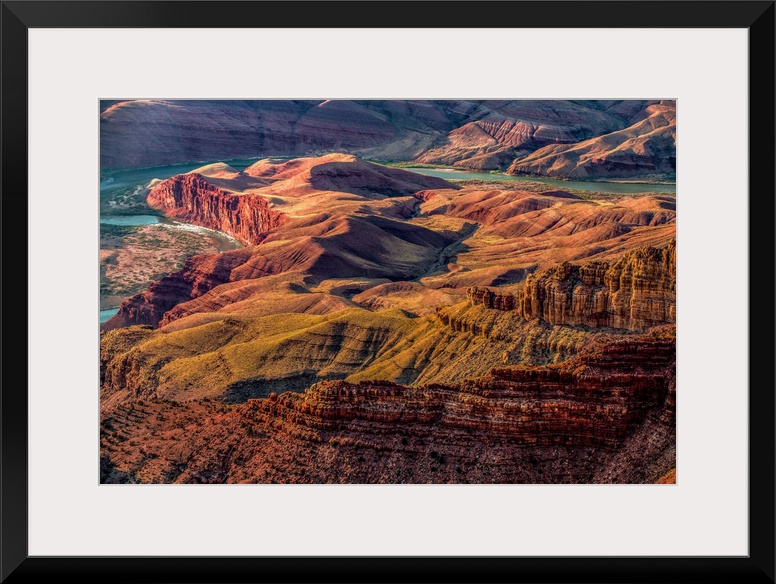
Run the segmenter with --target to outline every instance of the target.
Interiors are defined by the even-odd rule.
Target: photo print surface
[[[100,475],[102,483],[573,483],[674,483],[676,479],[675,386],[676,330],[676,103],[669,100],[102,100],[100,102]]]

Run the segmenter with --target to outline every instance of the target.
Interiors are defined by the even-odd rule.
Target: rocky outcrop
[[[515,310],[519,303],[519,298],[514,294],[508,292],[494,291],[488,288],[480,287],[472,287],[467,292],[468,299],[472,305],[481,305],[487,308],[496,310],[509,311]]]
[[[428,482],[591,482],[596,475],[603,482],[654,482],[674,466],[672,430],[675,418],[672,380],[675,357],[674,339],[656,338],[611,343],[562,366],[494,369],[490,375],[456,384],[408,387],[386,382],[322,382],[300,394],[286,393],[249,401],[230,410],[214,410],[211,404],[161,405],[150,402],[128,412],[126,405],[103,418],[103,454],[117,472],[133,471],[135,480],[143,482],[349,482],[353,483]],[[650,457],[641,459],[634,439],[645,424],[651,424],[654,436],[662,428],[664,438],[650,446]],[[634,459],[625,463],[619,453],[625,451]],[[143,453],[131,444],[143,444]]]
[[[674,241],[664,248],[645,247],[626,254],[616,262],[592,262],[582,265],[576,265],[565,262],[559,266],[528,277],[523,287],[514,293],[479,287],[470,288],[467,295],[471,303],[498,310],[517,311],[526,319],[541,319],[552,325],[603,327],[643,331],[655,326],[676,323],[676,247]]]
[[[437,259],[441,250],[451,243],[450,234],[441,234],[421,226],[397,221],[378,216],[344,217],[317,220],[311,228],[303,222],[285,224],[272,232],[263,244],[210,256],[196,256],[189,258],[181,270],[165,277],[151,285],[146,291],[131,298],[122,304],[117,315],[102,325],[103,330],[136,324],[158,325],[204,309],[216,310],[246,298],[233,294],[232,290],[219,288],[223,284],[255,279],[295,271],[304,272],[319,280],[335,277],[362,277],[410,280],[423,274]],[[196,306],[180,304],[207,295]],[[314,237],[305,234],[312,228],[323,235]]]
[[[148,194],[147,201],[151,207],[161,210],[169,217],[222,232],[232,236],[248,245],[259,243],[266,232],[282,224],[285,219],[283,214],[272,210],[264,197],[253,194],[236,194],[228,192],[211,184],[198,174],[180,174],[155,185]]]
[[[535,286],[553,289],[551,299],[537,289],[525,318],[546,318],[550,324],[583,324],[642,330],[654,324],[673,322],[670,275],[651,283],[642,272],[653,268],[636,263],[629,268],[623,265],[622,282],[610,293],[599,272],[607,270],[634,245],[661,247],[675,238],[675,214],[673,198],[652,196],[629,198],[616,204],[598,205],[560,191],[541,193],[468,189],[417,190],[424,186],[398,174],[383,175],[370,165],[329,156],[320,165],[308,158],[278,165],[267,162],[255,166],[261,180],[275,181],[257,191],[235,196],[194,175],[182,175],[159,184],[153,196],[169,201],[171,212],[202,218],[198,223],[212,226],[221,219],[233,233],[260,240],[260,244],[214,256],[192,256],[180,271],[166,276],[124,303],[118,315],[101,326],[103,330],[134,324],[164,324],[197,312],[220,311],[250,298],[222,285],[296,271],[322,281],[331,278],[385,278],[396,282],[422,278],[421,284],[432,289],[450,289],[461,295],[468,287],[474,303],[504,310],[516,309],[514,292],[504,293],[498,287],[524,282],[528,274],[560,263],[560,270],[550,270]],[[354,184],[350,186],[339,171],[333,175],[342,191],[320,191],[310,184],[311,172],[330,163],[337,168],[356,166]],[[358,181],[367,176],[406,195],[382,195],[379,188]],[[581,269],[568,262],[592,255],[602,259]],[[438,294],[422,299],[416,310],[431,313],[436,309],[429,301]],[[419,203],[432,195],[450,202],[426,208]],[[262,196],[285,210],[282,216],[266,206]],[[567,314],[557,308],[572,288]],[[462,218],[466,223],[449,224],[435,216]],[[642,304],[631,314],[631,301]],[[612,286],[621,276],[612,272]]]
[[[614,167],[621,176],[657,166],[649,146],[642,147],[638,132],[647,133],[647,127],[632,129],[655,101],[637,100],[346,100],[130,100],[104,104],[100,116],[101,168],[105,170],[233,158],[316,155],[336,151],[353,153],[380,160],[413,161],[475,169],[505,169],[514,163],[513,172],[536,172],[545,168],[561,176],[590,176],[611,174]],[[556,165],[524,158],[540,149],[572,145],[628,129],[631,133],[619,142],[630,140],[627,157],[617,154],[625,149],[606,148],[605,164],[584,163],[578,171],[566,169],[556,172]],[[558,157],[560,153],[549,149],[539,158]],[[577,155],[572,152],[562,156],[569,161]],[[656,160],[672,154],[662,150]],[[596,161],[602,157],[591,153]]]
[[[568,144],[623,127],[621,118],[601,108],[590,108],[588,103],[577,103],[564,100],[520,100],[499,102],[491,101],[482,103],[466,123],[448,133],[443,144],[424,153],[418,158],[418,162],[459,166],[474,169],[488,170],[505,168],[515,159],[549,144]]]
[[[676,170],[676,113],[675,102],[671,101],[649,106],[645,111],[647,117],[626,128],[573,144],[556,144],[545,146],[524,157],[517,157],[506,171],[512,174],[527,174],[575,178],[621,178],[635,176],[674,179]]]

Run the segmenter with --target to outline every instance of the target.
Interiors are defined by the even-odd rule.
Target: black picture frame
[[[442,10],[437,2],[413,2],[412,21],[392,2],[2,1],[2,80],[1,129],[3,237],[2,272],[13,277],[13,285],[1,290],[6,321],[1,366],[5,365],[1,395],[1,474],[0,580],[10,582],[54,582],[68,579],[83,582],[401,582],[774,582],[774,268],[775,262],[774,215],[774,1],[458,2],[453,10]],[[27,338],[26,320],[8,323],[9,314],[27,315],[27,244],[28,227],[27,194],[27,32],[29,28],[267,27],[267,21],[295,27],[503,27],[505,22],[518,22],[520,27],[675,28],[746,28],[749,32],[750,207],[749,224],[749,381],[749,557],[463,557],[113,557],[29,557],[27,551],[27,450],[28,412],[26,389]],[[421,4],[436,4],[426,10]]]

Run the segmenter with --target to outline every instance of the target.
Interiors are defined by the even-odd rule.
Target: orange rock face
[[[470,302],[499,310],[517,310],[525,319],[539,318],[550,324],[575,326],[606,327],[643,331],[655,326],[676,323],[676,247],[674,241],[664,248],[643,248],[627,254],[615,262],[592,262],[580,266],[566,263],[537,275],[529,275],[523,288],[514,294],[477,287],[470,289],[468,294]]]
[[[263,188],[237,192],[227,191],[198,174],[177,175],[154,186],[148,196],[148,203],[172,218],[224,232],[246,243],[249,247],[212,256],[195,256],[186,261],[182,269],[157,281],[146,290],[123,303],[118,314],[102,326],[104,330],[135,324],[158,325],[168,311],[175,309],[163,322],[168,322],[197,308],[179,306],[223,284],[295,271],[304,272],[318,278],[362,276],[399,280],[416,278],[437,258],[439,251],[450,243],[450,234],[403,222],[414,213],[418,202],[414,194],[428,188],[458,190],[455,186],[441,179],[369,163],[347,155],[330,155],[278,164],[262,161],[247,169],[247,176],[260,177],[269,183]],[[272,208],[268,202],[269,197],[283,197],[286,205],[302,207],[295,218]],[[227,302],[207,298],[206,306]]]
[[[314,386],[303,394],[284,394],[276,400],[257,400],[249,402],[252,407],[270,413],[271,418],[282,418],[292,425],[309,429],[359,433],[363,422],[368,422],[372,433],[390,432],[390,425],[430,426],[441,431],[479,433],[494,441],[505,440],[514,444],[549,446],[554,444],[616,448],[631,429],[641,423],[649,410],[665,402],[667,395],[666,370],[674,358],[674,343],[670,340],[646,342],[625,342],[608,345],[598,354],[579,358],[573,365],[554,368],[513,368],[493,369],[490,375],[453,386],[436,385],[411,388],[386,382],[351,384],[343,382],[325,382]]]

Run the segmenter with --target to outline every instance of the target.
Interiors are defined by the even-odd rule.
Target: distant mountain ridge
[[[100,119],[101,168],[105,170],[167,165],[179,163],[256,157],[318,155],[334,151],[351,153],[377,160],[415,162],[481,170],[494,170],[562,177],[637,178],[672,179],[675,171],[675,101],[648,100],[123,100],[102,101]]]

